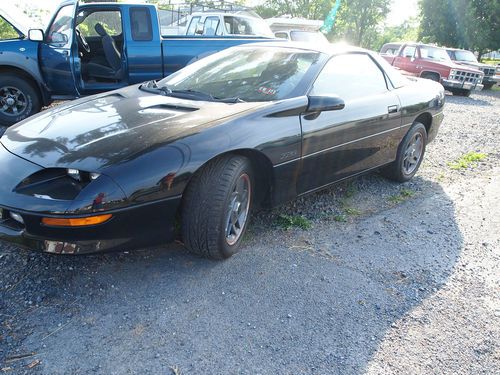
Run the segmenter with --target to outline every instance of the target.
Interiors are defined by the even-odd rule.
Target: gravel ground
[[[178,244],[131,252],[79,257],[47,256],[0,244],[0,371],[15,374],[119,374],[136,373],[181,374],[500,374],[500,140],[500,92],[485,91],[466,98],[447,96],[446,117],[437,140],[428,147],[425,161],[414,181],[399,186],[374,173],[298,200],[273,211],[256,213],[242,252],[225,262],[213,262],[191,256]],[[456,171],[447,164],[472,151],[488,154],[484,160]],[[283,217],[294,218],[303,215],[302,225],[312,227],[283,229]]]

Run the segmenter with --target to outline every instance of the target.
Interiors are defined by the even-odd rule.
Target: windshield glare
[[[477,62],[477,60],[475,56],[472,52],[468,51],[454,51],[455,55],[457,61],[474,62]]]
[[[444,49],[432,47],[421,47],[420,50],[421,58],[425,58],[430,59],[442,61],[451,61],[451,60],[447,53]]]
[[[320,32],[297,31],[292,31],[290,32],[291,40],[294,41],[304,42],[321,43],[328,43],[328,39]]]
[[[250,35],[265,36],[272,37],[273,35],[269,27],[262,19],[258,18],[252,18],[233,16],[224,16],[224,25],[227,34],[234,35]]]
[[[171,91],[188,90],[200,92],[221,99],[238,98],[244,101],[266,101],[279,100],[303,94],[296,94],[307,89],[303,83],[307,73],[318,61],[320,56],[319,52],[282,48],[261,47],[259,48],[236,48],[223,51],[201,60],[158,82],[158,87],[167,86]]]

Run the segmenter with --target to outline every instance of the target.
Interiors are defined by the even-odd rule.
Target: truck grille
[[[495,68],[481,68],[481,69],[483,72],[485,76],[494,76],[495,74]]]
[[[455,75],[450,76],[450,79],[456,80],[461,82],[472,83],[476,84],[477,83],[481,83],[482,79],[482,75],[478,73],[469,72],[463,71],[456,71]]]

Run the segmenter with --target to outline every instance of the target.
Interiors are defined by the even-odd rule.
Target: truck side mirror
[[[42,42],[44,39],[44,33],[42,29],[30,29],[28,32],[28,39],[31,41]]]
[[[204,24],[200,22],[196,24],[195,34],[200,35],[202,35],[204,32]]]

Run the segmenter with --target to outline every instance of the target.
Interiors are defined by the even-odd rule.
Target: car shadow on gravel
[[[28,371],[28,364],[34,366],[30,373],[170,373],[170,366],[177,366],[184,374],[358,374],[363,372],[389,330],[396,330],[409,312],[440,289],[451,273],[462,248],[462,237],[455,219],[454,204],[438,185],[422,179],[402,186],[386,182],[375,174],[357,180],[354,194],[348,184],[311,195],[280,209],[293,214],[308,206],[320,210],[326,207],[342,205],[347,194],[354,205],[372,195],[381,198],[371,205],[375,208],[341,223],[321,217],[311,219],[312,228],[308,230],[295,229],[285,230],[273,224],[269,211],[254,215],[254,226],[241,253],[224,262],[214,262],[189,255],[180,244],[131,252],[75,257],[44,255],[0,245],[0,368],[11,367],[13,373]],[[386,201],[402,188],[415,190],[416,194],[396,203]]]

